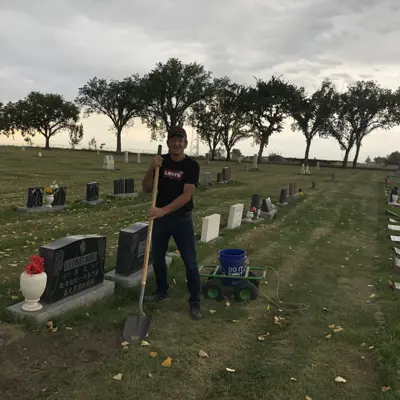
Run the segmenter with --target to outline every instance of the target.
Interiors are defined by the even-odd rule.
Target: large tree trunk
[[[117,139],[117,143],[116,152],[119,153],[121,152],[121,137],[122,129],[118,129],[116,135]]]
[[[342,164],[342,169],[347,168],[348,159],[351,148],[349,145],[349,148],[345,150],[345,154]]]
[[[231,149],[226,147],[226,154],[227,152],[226,157],[226,161],[230,161],[231,157]]]
[[[354,157],[353,162],[352,168],[357,168],[357,164],[360,150],[361,146],[361,142],[360,144],[356,143],[356,152]]]
[[[258,164],[262,164],[262,157],[264,148],[268,145],[269,138],[267,137],[262,136],[260,142],[258,154],[257,158],[257,162]]]
[[[311,141],[310,139],[306,139],[306,147],[304,159],[304,164],[307,165],[308,165],[309,158],[309,154],[311,145]]]
[[[215,154],[218,144],[214,144],[216,145],[209,145],[210,155],[210,161],[214,161],[215,159]]]
[[[45,136],[45,148],[46,150],[50,149],[49,140],[50,140],[50,136],[48,135],[49,136]]]

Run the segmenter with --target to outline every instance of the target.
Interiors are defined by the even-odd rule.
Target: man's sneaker
[[[201,312],[200,305],[198,304],[194,304],[190,305],[190,315],[193,320],[199,320],[203,318],[203,316]]]
[[[163,293],[157,292],[152,295],[144,297],[144,302],[148,303],[152,303],[161,301],[169,298],[168,294],[167,293]]]

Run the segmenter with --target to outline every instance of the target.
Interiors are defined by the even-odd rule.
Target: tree
[[[347,93],[347,117],[354,130],[355,138],[356,152],[353,161],[353,168],[356,168],[363,138],[378,128],[386,130],[390,129],[395,126],[398,122],[396,117],[396,113],[400,106],[399,96],[397,96],[389,89],[383,88],[373,81],[357,81],[356,83],[348,86]]]
[[[82,141],[83,137],[83,125],[81,124],[79,125],[75,124],[77,125],[72,125],[70,128],[69,136],[70,140],[69,141],[72,149],[74,149],[76,145],[77,145]]]
[[[38,132],[45,137],[45,149],[50,149],[50,138],[63,130],[68,130],[79,121],[80,110],[74,103],[67,101],[60,94],[45,94],[33,91],[26,98],[15,103],[11,106],[12,110],[12,132],[19,131],[23,137],[29,136],[34,137]]]
[[[231,158],[234,160],[239,160],[242,156],[241,150],[236,148],[234,149],[232,149],[231,154]]]
[[[171,58],[164,64],[158,63],[154,69],[143,78],[144,107],[141,114],[142,120],[152,131],[152,139],[164,138],[166,132],[168,132],[175,126],[184,124],[188,115],[188,112],[191,107],[211,94],[212,89],[211,78],[211,73],[206,71],[202,65],[195,63],[184,64],[179,60],[175,58]]]
[[[97,141],[95,137],[92,137],[88,143],[88,149],[91,150],[92,150],[93,147],[93,150],[97,150]]]
[[[352,123],[355,116],[354,109],[350,106],[351,97],[349,92],[343,93],[335,93],[332,102],[332,112],[329,117],[325,121],[325,126],[321,135],[325,137],[330,136],[337,140],[341,148],[345,152],[342,164],[342,168],[346,168],[347,166],[349,154],[355,143],[356,138],[355,135],[355,130]]]
[[[14,135],[16,131],[15,122],[15,108],[14,104],[10,102],[5,105],[4,104],[0,102],[0,135],[2,134],[6,136],[7,137],[12,136]]]
[[[292,86],[290,99],[288,102],[289,115],[293,118],[294,122],[291,126],[292,131],[300,130],[306,138],[306,146],[304,158],[304,165],[308,164],[311,143],[314,137],[318,135],[324,136],[324,129],[326,122],[333,110],[332,106],[334,95],[336,91],[334,86],[329,79],[325,79],[322,83],[320,88],[309,97],[303,87],[299,88]]]
[[[254,143],[259,146],[258,155],[258,163],[262,163],[262,156],[264,149],[268,146],[270,136],[275,132],[281,132],[283,129],[284,119],[286,118],[287,100],[289,93],[289,85],[279,78],[272,76],[270,80],[266,82],[260,79],[256,79],[256,86],[248,88],[244,97],[244,104],[247,122],[249,126]]]
[[[79,88],[78,96],[75,101],[81,106],[85,107],[85,116],[87,117],[93,114],[98,114],[108,116],[112,123],[112,131],[114,131],[117,138],[116,152],[121,152],[121,138],[122,130],[126,127],[134,125],[134,118],[140,116],[143,109],[142,91],[142,82],[138,75],[133,75],[122,80],[113,80],[99,79],[95,77],[90,80],[83,87]]]
[[[372,163],[372,161],[370,157],[371,156],[368,156],[365,161],[366,164],[368,164]]]
[[[389,155],[386,158],[386,165],[400,165],[400,152],[398,151],[394,151],[396,152],[393,152]]]

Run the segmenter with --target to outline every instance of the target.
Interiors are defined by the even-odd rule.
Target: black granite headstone
[[[125,184],[124,179],[116,179],[118,180],[114,180],[114,194],[116,195],[120,194],[124,194],[125,192]]]
[[[54,194],[54,200],[52,204],[52,206],[64,206],[66,202],[67,188],[68,187],[63,186],[59,186],[58,190],[57,188]]]
[[[281,189],[279,201],[280,204],[283,204],[287,202],[287,190],[288,189],[285,188]]]
[[[134,188],[135,190],[134,184],[135,182],[133,178],[126,178],[124,182],[125,182],[124,188],[125,192],[125,193],[129,194],[130,193],[134,193]]]
[[[106,251],[106,236],[94,235],[86,236],[70,236],[52,242],[39,248],[39,253],[45,260],[45,271],[47,275],[47,285],[42,299],[48,303],[53,303],[91,287],[95,286],[103,282]]]
[[[224,181],[228,181],[230,178],[230,171],[229,167],[226,167],[222,168],[222,180]]]
[[[44,189],[41,187],[33,187],[28,189],[27,209],[28,208],[33,208],[42,207],[43,203],[43,199]]]
[[[218,172],[217,175],[217,183],[221,183],[223,181],[222,172]]]
[[[263,199],[261,207],[261,211],[264,212],[268,212],[272,210],[269,210],[267,200],[265,199]]]
[[[121,230],[119,236],[116,266],[116,273],[122,275],[127,276],[142,269],[147,236],[148,223],[143,222],[139,222]],[[149,264],[152,263],[152,253],[150,250],[149,260]]]
[[[254,207],[258,210],[260,207],[260,195],[256,194],[253,194],[251,200],[251,204],[250,208]]]
[[[89,201],[94,201],[98,200],[99,194],[99,184],[96,182],[91,182],[87,184],[86,193],[86,200]]]

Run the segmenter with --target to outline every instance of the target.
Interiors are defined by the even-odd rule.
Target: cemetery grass
[[[12,209],[12,205],[24,205],[27,186],[48,184],[54,179],[69,186],[67,197],[69,203],[84,197],[86,183],[97,179],[100,183],[100,196],[111,192],[113,179],[132,176],[139,181],[148,164],[124,164],[115,156],[120,171],[104,171],[100,169],[102,158],[90,153],[50,150],[40,160],[31,153],[8,149],[4,154],[6,168],[1,174],[1,192],[6,194],[7,201],[1,205],[0,269],[0,393],[2,399],[163,399],[304,399],[307,395],[314,399],[394,399],[399,397],[399,365],[400,337],[398,295],[387,291],[386,282],[391,273],[390,248],[382,192],[383,173],[362,171],[336,171],[336,182],[330,182],[330,171],[323,169],[311,177],[298,176],[298,167],[261,166],[258,172],[245,172],[244,165],[232,164],[232,173],[238,183],[205,190],[199,189],[196,194],[196,232],[200,233],[202,217],[216,212],[221,213],[221,227],[226,225],[230,205],[242,202],[247,205],[253,192],[272,197],[275,203],[280,189],[294,179],[307,194],[304,198],[280,210],[277,220],[245,225],[234,231],[221,230],[221,238],[210,244],[197,244],[199,263],[216,263],[217,249],[232,246],[246,249],[251,264],[269,266],[267,278],[261,287],[262,293],[258,300],[246,304],[230,299],[230,304],[205,300],[203,304],[204,321],[194,322],[188,317],[184,270],[180,259],[175,259],[170,269],[171,298],[159,305],[147,306],[146,311],[153,316],[148,348],[132,345],[125,349],[121,346],[120,332],[127,314],[137,312],[138,291],[117,289],[115,297],[69,314],[54,322],[60,329],[51,334],[41,327],[15,325],[6,321],[5,307],[22,299],[19,290],[19,276],[28,256],[42,244],[69,234],[102,233],[108,236],[107,271],[114,268],[119,229],[144,218],[150,197],[144,196],[134,200],[111,200],[95,208],[77,205],[62,213],[42,215],[18,215]],[[173,359],[171,368],[163,368],[159,364],[169,356]],[[201,167],[216,173],[225,163]],[[345,377],[347,384],[334,383],[337,376]],[[310,192],[311,179],[317,182],[317,191]],[[344,329],[336,333],[328,326],[333,324]],[[120,382],[111,378],[119,372],[123,375]],[[205,351],[210,357],[199,358],[199,350]],[[150,278],[148,291],[154,289],[154,281]],[[382,386],[390,386],[392,390],[382,393]],[[148,357],[149,351],[158,352],[155,358]],[[33,157],[28,162],[21,157]]]

